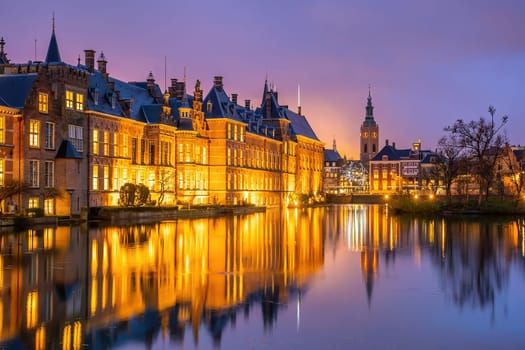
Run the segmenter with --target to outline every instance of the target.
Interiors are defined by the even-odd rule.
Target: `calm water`
[[[389,215],[387,207],[354,205],[280,212],[275,210],[249,216],[164,222],[156,224],[119,227],[93,227],[81,226],[37,229],[19,233],[3,232],[0,237],[0,349],[213,349],[525,349],[525,219],[402,219]]]

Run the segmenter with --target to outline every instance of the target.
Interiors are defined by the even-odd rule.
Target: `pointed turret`
[[[45,61],[47,63],[57,62],[61,62],[61,59],[58,46],[57,40],[55,34],[55,20],[53,15],[52,33]]]

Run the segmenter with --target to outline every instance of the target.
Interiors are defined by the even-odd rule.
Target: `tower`
[[[363,122],[360,129],[360,160],[363,162],[367,162],[371,159],[377,154],[378,150],[379,131],[379,127],[375,120],[374,121],[372,99],[369,86],[369,94],[367,100],[365,120]]]

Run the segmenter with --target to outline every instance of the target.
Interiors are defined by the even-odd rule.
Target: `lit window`
[[[55,202],[54,198],[46,198],[44,201],[44,214],[47,215],[54,215],[54,212]]]
[[[54,149],[55,147],[55,141],[54,137],[55,131],[55,124],[51,122],[46,122],[44,128],[44,147],[47,149]]]
[[[124,134],[123,136],[122,143],[122,151],[123,149],[122,156],[124,157],[128,157],[128,135]]]
[[[69,109],[73,109],[74,99],[74,94],[72,91],[66,90],[66,108]]]
[[[207,163],[206,150],[206,148],[203,148],[202,155],[203,153],[202,163],[205,164]]]
[[[119,146],[118,137],[118,133],[114,133],[113,136],[113,155],[114,157],[118,157],[119,156],[119,152],[118,148]]]
[[[103,148],[104,156],[109,156],[109,139],[110,135],[108,131],[104,131],[103,138]]]
[[[179,146],[179,162],[183,162],[184,149],[184,145],[180,143]]]
[[[103,183],[103,189],[105,190],[109,190],[109,166],[104,166],[103,169],[103,176],[104,174]]]
[[[78,152],[83,152],[83,129],[81,126],[73,125],[69,125],[69,139],[73,144]]]
[[[99,151],[99,134],[97,129],[93,129],[92,134],[92,152],[94,155],[98,155]]]
[[[31,187],[39,187],[39,160],[30,160],[29,163],[29,178],[30,176],[29,182]]]
[[[98,167],[97,165],[93,165],[92,170],[92,189],[94,190],[98,190],[98,175],[99,177],[98,171]]]
[[[0,143],[5,143],[5,116],[0,116]]]
[[[124,184],[128,182],[128,175],[127,168],[123,168],[125,169],[122,169],[122,181],[123,181],[122,183]]]
[[[44,166],[44,184],[46,188],[50,188],[54,187],[54,162],[52,161],[45,161]]]
[[[33,208],[39,208],[39,198],[37,197],[30,197],[28,200],[28,208],[32,209]]]
[[[154,189],[153,188],[155,184],[155,173],[154,171],[150,171],[148,182],[148,185],[150,189]]]
[[[118,184],[119,182],[119,174],[118,169],[119,168],[115,167],[113,169],[113,177],[112,186],[113,190],[118,190],[119,188]]]
[[[84,105],[83,100],[84,102],[84,98],[83,94],[79,93],[76,93],[76,109],[80,111],[84,110]]]
[[[232,133],[231,128],[231,124],[228,124],[227,127],[227,139],[231,139],[231,131]]]
[[[40,113],[48,113],[48,94],[44,93],[39,93],[38,96],[38,109]]]
[[[40,121],[36,120],[30,120],[29,125],[29,146],[32,147],[37,148],[40,146],[39,141]]]

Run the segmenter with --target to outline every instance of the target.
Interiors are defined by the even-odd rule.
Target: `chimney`
[[[89,50],[84,50],[85,56],[85,64],[89,71],[92,72],[94,71],[95,54],[95,50],[87,49]]]
[[[168,88],[168,90],[170,94],[171,97],[175,97],[176,96],[176,92],[177,80],[178,82],[177,78],[172,78],[171,80],[171,84]]]
[[[238,94],[236,93],[232,93],[231,98],[232,102],[235,104],[237,104]]]
[[[185,84],[184,81],[178,82],[177,80],[175,88],[175,97],[178,101],[182,101],[182,100],[184,97],[185,88]]]
[[[215,76],[214,79],[214,86],[218,88],[223,88],[223,77],[221,76]]]
[[[301,106],[298,106],[298,115],[302,115],[301,112],[302,114],[301,107]]]
[[[396,143],[394,142],[392,142],[392,146],[395,150],[396,146]]]
[[[106,70],[107,66],[107,61],[105,57],[103,52],[101,52],[101,53],[98,60],[97,59],[98,69],[101,72],[105,79],[106,81],[108,77],[108,75]]]
[[[245,108],[249,110],[250,110],[251,106],[251,101],[250,99],[246,99],[245,102]]]
[[[113,91],[115,86],[115,85],[114,81],[110,81],[109,83],[108,81],[108,85],[111,91]]]
[[[387,138],[385,141],[385,146],[389,146],[389,141]]]
[[[154,86],[155,80],[153,75],[151,71],[150,72],[147,79],[147,88],[151,95],[154,95]]]

